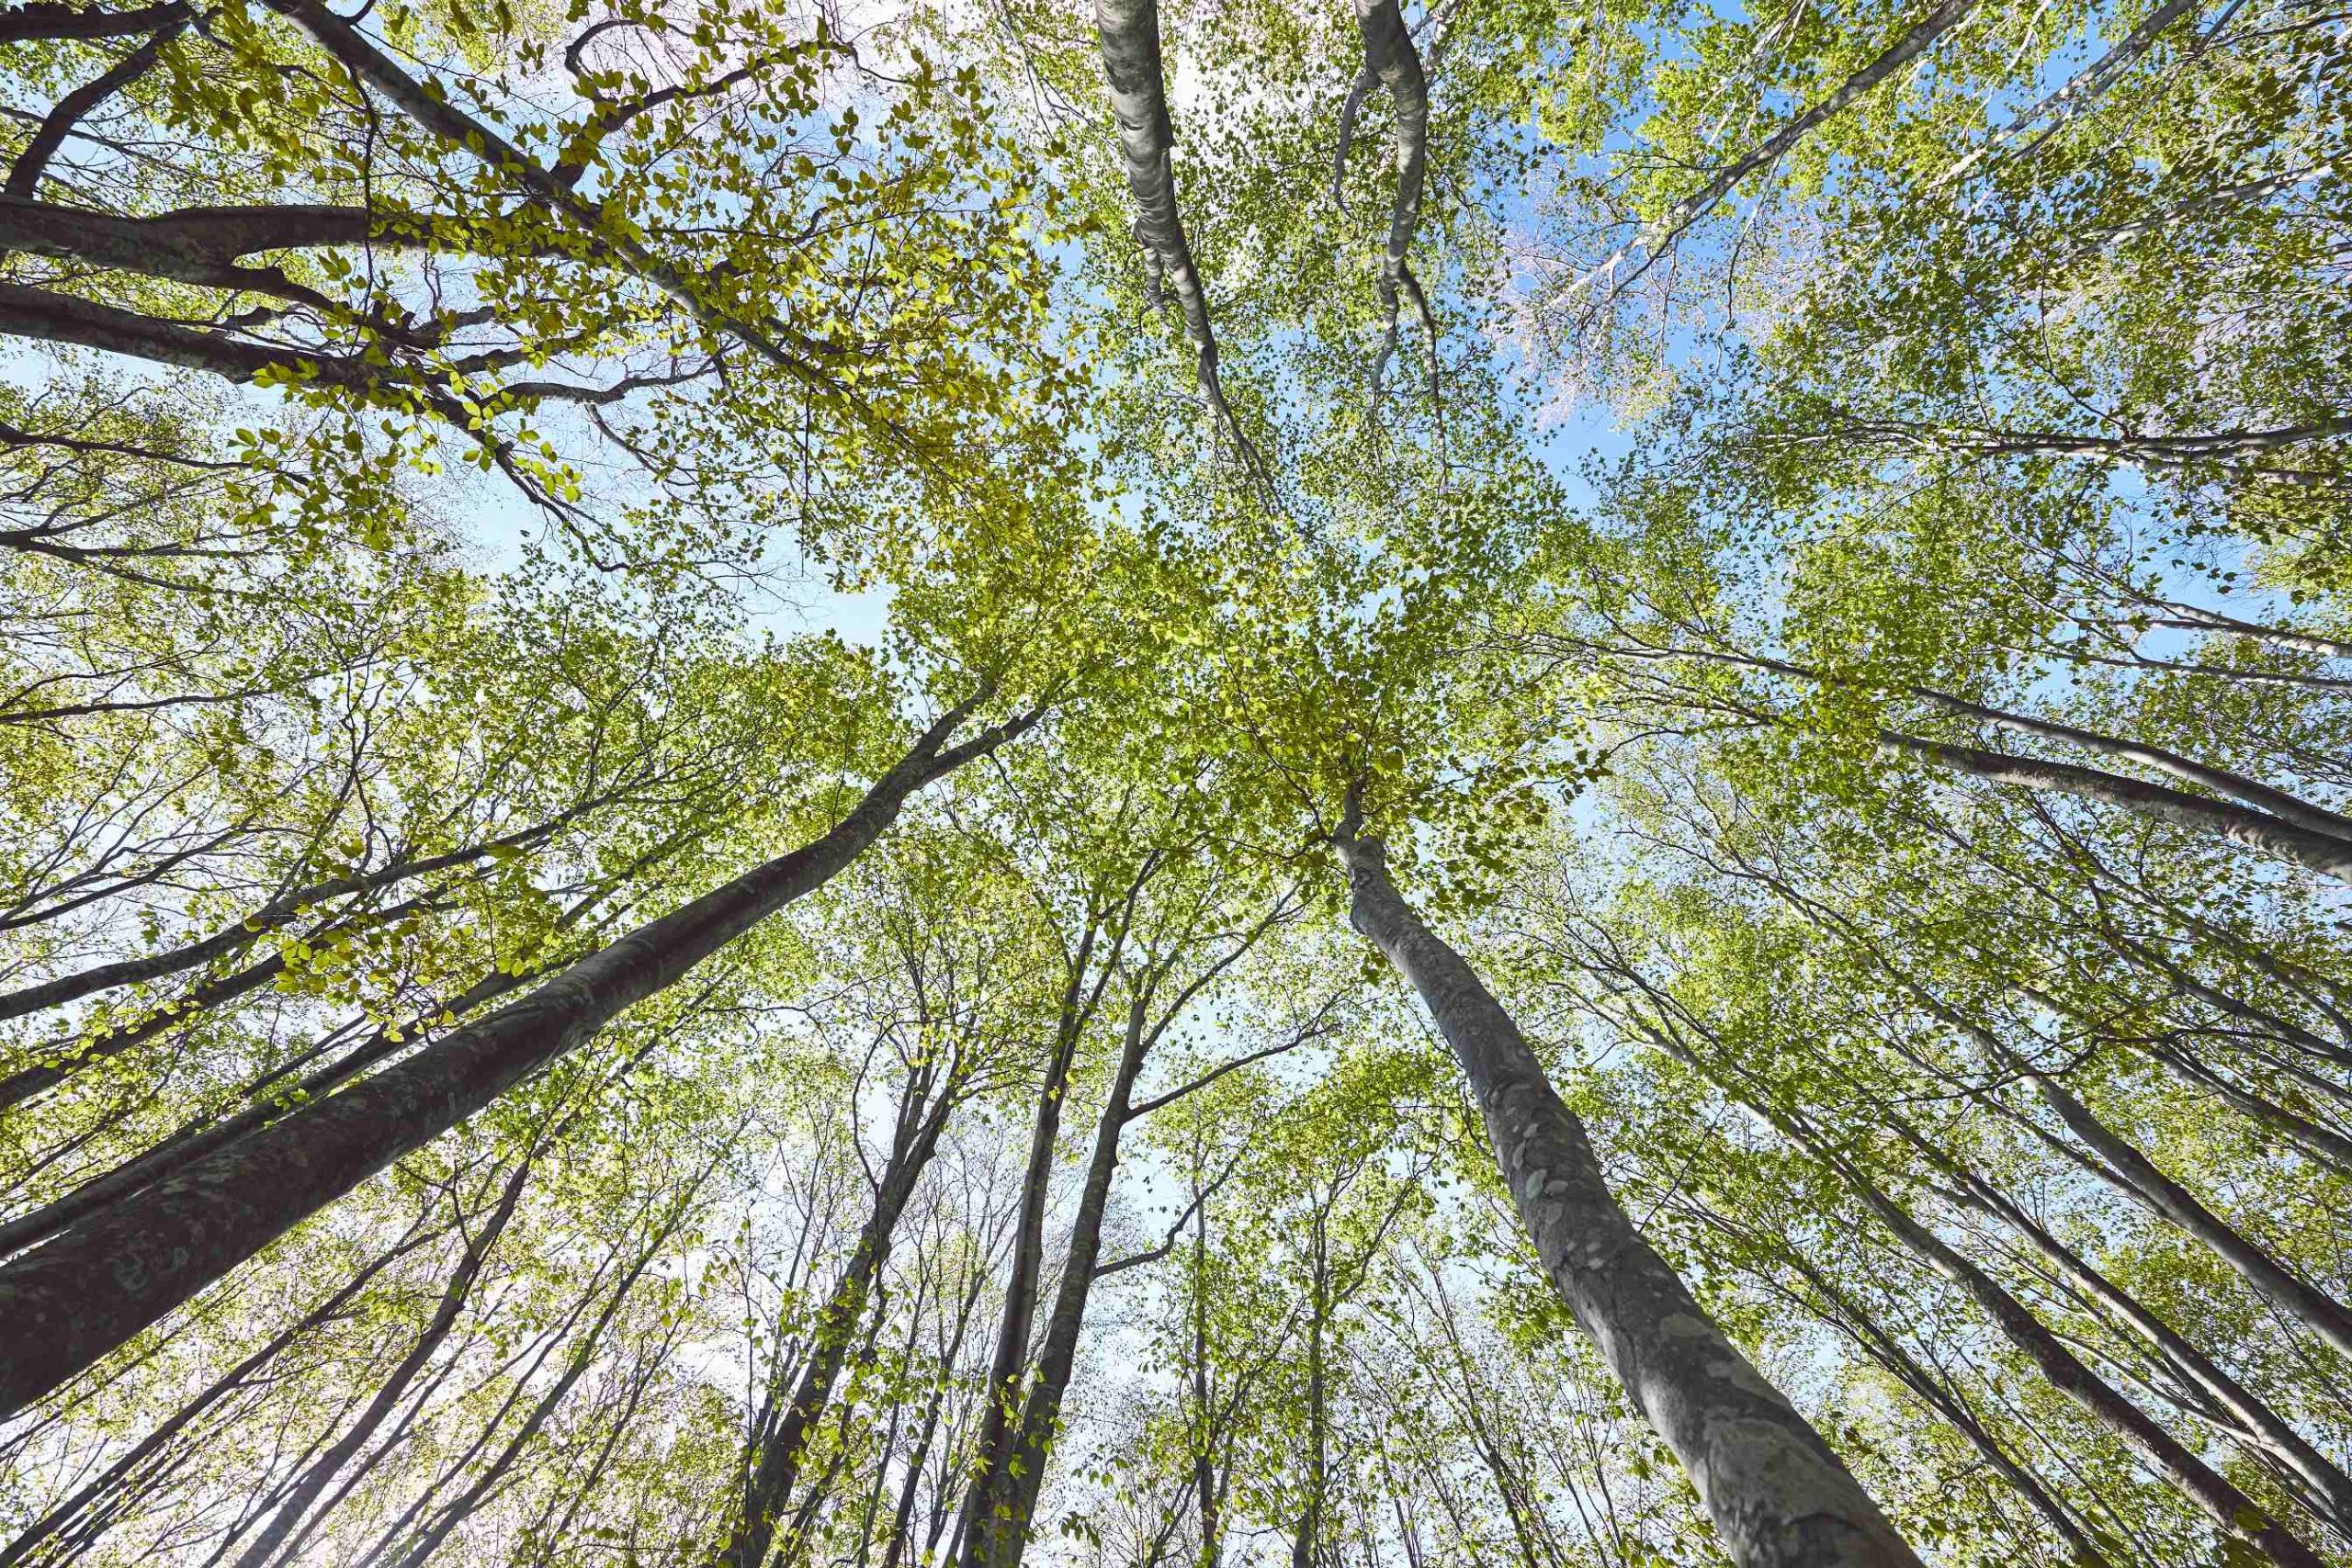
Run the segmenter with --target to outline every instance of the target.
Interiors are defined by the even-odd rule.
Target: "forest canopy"
[[[2314,0],[11,0],[0,27],[0,1564],[562,1568],[2352,1568],[2352,12]]]

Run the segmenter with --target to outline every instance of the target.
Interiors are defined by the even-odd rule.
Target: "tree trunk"
[[[289,1114],[294,1107],[270,1095],[218,1122],[189,1124],[150,1150],[82,1184],[41,1208],[0,1225],[0,1258],[53,1235],[82,1219],[161,1180],[250,1132]],[[290,1100],[307,1104],[403,1048],[402,1032],[386,1026],[334,1064],[301,1080]],[[447,1013],[459,1018],[522,984],[524,976],[494,971],[459,996],[425,1010],[424,1021]],[[422,1019],[408,1026],[411,1038],[427,1026]]]
[[[1731,1556],[1743,1568],[1921,1568],[1917,1558],[1819,1435],[1721,1333],[1610,1194],[1584,1129],[1557,1096],[1515,1023],[1464,959],[1426,926],[1392,884],[1382,841],[1343,829],[1335,840],[1350,872],[1351,920],[1418,991],[1452,1048],[1481,1107],[1505,1179],[1555,1286],[1641,1414],[1668,1444],[1690,1476]]]
[[[1204,395],[1254,470],[1256,455],[1227,402],[1220,379],[1218,355],[1204,286],[1184,230],[1173,175],[1173,130],[1167,104],[1158,0],[1094,0],[1093,8],[1122,162],[1136,213],[1133,232],[1145,253],[1148,299],[1156,307],[1166,294],[1173,296],[1194,351],[1196,378]]]
[[[1012,1261],[971,1459],[971,1474],[957,1517],[956,1538],[960,1544],[977,1537],[973,1516],[989,1492],[983,1479],[996,1471],[1010,1450],[1043,1269],[1045,1212],[1062,1107],[1080,1039],[1100,999],[1099,985],[1091,994],[1084,984],[1101,925],[1091,917],[1072,956],[1061,1001],[1055,1040],[1039,1092],[1023,1176]],[[966,1548],[960,1545],[949,1553],[950,1560],[960,1560]]]
[[[2031,1080],[2043,1100],[2121,1180],[2122,1190],[2154,1213],[2205,1244],[2244,1278],[2250,1286],[2306,1325],[2338,1353],[2352,1358],[2352,1312],[2298,1276],[2214,1213],[2130,1143],[2111,1131],[2082,1102],[2051,1077],[2037,1075]]]
[[[1318,1208],[1312,1222],[1312,1254],[1307,1350],[1307,1491],[1295,1535],[1291,1555],[1292,1568],[1313,1568],[1320,1547],[1322,1510],[1327,1485],[1327,1435],[1324,1333],[1329,1303],[1325,1215]]]
[[[2340,880],[2352,881],[2352,840],[2310,829],[2251,808],[2096,769],[1931,740],[1893,730],[1878,732],[1884,745],[1990,781],[2037,791],[2064,794],[2127,809],[2148,818],[2219,837],[2291,860],[2314,871]]]
[[[828,881],[888,828],[910,794],[1026,727],[1022,719],[993,728],[950,750],[944,745],[969,705],[946,713],[832,829],[578,961],[526,998],[447,1036],[395,1066],[220,1149],[130,1202],[86,1220],[0,1269],[0,1316],[12,1329],[0,1352],[0,1414],[12,1413],[72,1378],[308,1217],[584,1042],[628,1007],[661,991],[745,931]]]
[[[1192,1330],[1193,1350],[1192,1390],[1199,1424],[1193,1458],[1193,1479],[1201,1540],[1198,1568],[1219,1568],[1221,1554],[1220,1505],[1215,1460],[1216,1417],[1212,1406],[1208,1363],[1209,1347],[1206,1293],[1207,1244],[1207,1204],[1199,1190],[1199,1174],[1194,1174],[1195,1236],[1193,1258]]]
[[[898,1223],[937,1145],[961,1089],[961,1073],[952,1069],[936,1100],[926,1103],[933,1075],[927,1066],[918,1066],[910,1075],[897,1137],[871,1210],[841,1277],[820,1312],[811,1336],[811,1348],[783,1417],[761,1443],[746,1486],[742,1512],[718,1560],[729,1568],[762,1568],[773,1543],[775,1527],[793,1489],[810,1431],[823,1413],[882,1266],[888,1258]]]
[[[1020,1568],[1075,1357],[1100,1254],[1101,1234],[1134,1086],[1154,1034],[1148,1027],[1148,994],[1139,989],[1131,1001],[1122,1051],[1097,1131],[1055,1302],[1042,1340],[1035,1373],[1012,1438],[992,1453],[983,1450],[983,1464],[973,1483],[973,1502],[960,1561],[964,1568]]]
[[[2138,1452],[2204,1513],[2222,1534],[2257,1551],[2281,1568],[2325,1568],[2321,1558],[2301,1540],[2266,1515],[2249,1497],[2192,1454],[2158,1424],[2085,1365],[2027,1307],[1862,1176],[1858,1169],[1816,1149],[1899,1238],[1932,1268],[1962,1289],[1991,1317],[2005,1337],[2036,1365],[2049,1382]]]
[[[2055,739],[2099,754],[2126,760],[2226,795],[2293,826],[2352,844],[2352,818],[2312,804],[2296,795],[2229,771],[2200,762],[2167,750],[2047,719],[1987,706],[1925,687],[1912,690],[1937,706],[2015,732]]]

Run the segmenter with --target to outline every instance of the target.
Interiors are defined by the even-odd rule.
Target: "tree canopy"
[[[2352,16],[2312,0],[1353,1],[1016,0],[17,0],[0,20],[0,1565],[759,1568],[2352,1568]]]

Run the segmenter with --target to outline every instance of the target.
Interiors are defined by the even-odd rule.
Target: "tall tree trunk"
[[[1991,707],[1929,688],[1914,687],[1914,693],[1940,708],[2013,731],[2057,740],[2099,754],[2129,761],[2226,795],[2298,828],[2352,843],[2352,818],[2310,803],[2289,792],[2162,748],[2025,714]]]
[[[2304,828],[2262,811],[2099,770],[1927,739],[1894,730],[1881,730],[1878,737],[1886,746],[1989,781],[2041,792],[2059,793],[2129,810],[2151,819],[2215,836],[2290,859],[2324,875],[2352,882],[2352,840]]]
[[[1294,1538],[1291,1557],[1292,1568],[1313,1568],[1320,1547],[1322,1514],[1327,1485],[1327,1427],[1324,1333],[1329,1306],[1329,1278],[1324,1213],[1318,1208],[1312,1222],[1312,1250],[1307,1348],[1307,1491]]]
[[[1585,1130],[1558,1097],[1513,1021],[1461,955],[1430,931],[1392,884],[1380,840],[1355,834],[1351,820],[1334,840],[1350,873],[1351,920],[1419,992],[1458,1060],[1483,1111],[1503,1175],[1553,1282],[1640,1413],[1679,1456],[1734,1561],[1745,1568],[1920,1568],[1919,1562],[1820,1436],[1724,1336],[1610,1194]]]
[[[46,1205],[0,1225],[0,1258],[29,1246],[161,1180],[250,1132],[289,1114],[295,1104],[308,1103],[402,1049],[406,1041],[429,1027],[429,1021],[445,1013],[459,1018],[524,983],[524,976],[494,971],[459,996],[428,1010],[404,1032],[387,1025],[337,1061],[300,1080],[287,1102],[271,1094],[219,1121],[192,1122],[141,1155],[86,1181]]]
[[[1058,1427],[1061,1403],[1072,1372],[1091,1290],[1096,1277],[1102,1230],[1135,1082],[1155,1033],[1148,1026],[1148,992],[1139,987],[1131,1000],[1122,1051],[1097,1131],[1053,1307],[1046,1325],[1035,1373],[1016,1427],[994,1453],[983,1450],[960,1560],[964,1568],[1019,1568],[1028,1539],[1047,1459]]]
[[[0,1269],[0,1316],[13,1330],[0,1348],[0,1414],[15,1412],[85,1369],[292,1227],[584,1042],[628,1007],[661,991],[745,931],[828,881],[888,828],[910,794],[1026,728],[1023,719],[994,727],[951,749],[946,741],[969,711],[968,704],[944,714],[831,831],[581,959],[524,999],[457,1031],[390,1069],[220,1149],[130,1202],[88,1219]]]
[[[987,1490],[979,1479],[992,1472],[1011,1449],[1043,1269],[1045,1213],[1062,1107],[1080,1041],[1101,999],[1101,983],[1090,991],[1085,980],[1101,928],[1099,919],[1091,917],[1069,963],[1052,1048],[1038,1095],[1017,1215],[1012,1261],[971,1457],[971,1472],[957,1516],[952,1560],[961,1560],[964,1542],[974,1538],[973,1511],[982,1506]]]
[[[780,1420],[763,1438],[751,1464],[742,1509],[718,1560],[728,1568],[762,1568],[773,1545],[776,1523],[788,1501],[812,1430],[827,1404],[880,1270],[888,1257],[897,1225],[936,1148],[962,1088],[960,1070],[952,1069],[935,1099],[930,1097],[934,1072],[921,1063],[910,1074],[890,1154],[869,1213],[841,1277],[820,1313],[793,1395]]]
[[[1962,1288],[1993,1320],[2005,1337],[2033,1362],[2050,1382],[2138,1452],[2228,1537],[2255,1550],[2282,1568],[2325,1568],[2319,1555],[2265,1513],[2241,1491],[2198,1459],[2159,1425],[2087,1367],[2021,1303],[1884,1193],[1850,1163],[1835,1157],[1814,1138],[1805,1138],[1817,1156],[1832,1165],[1879,1219],[1930,1267]]]
[[[2109,1179],[2150,1211],[2206,1245],[2257,1292],[2306,1325],[2338,1353],[2352,1358],[2352,1312],[2300,1277],[2216,1214],[2129,1142],[2106,1126],[2090,1109],[2050,1076],[2036,1074],[2030,1079],[2045,1103],[2097,1154]]]
[[[891,1533],[881,1568],[898,1568],[911,1539],[911,1521],[920,1484],[936,1438],[948,1390],[987,1278],[984,1255],[971,1269],[969,1281],[956,1318],[954,1330],[934,1371],[917,1440],[908,1461],[907,1472],[894,1517]],[[935,1525],[929,1544],[936,1544]]]
[[[1194,1171],[1195,1235],[1193,1263],[1192,1389],[1199,1427],[1193,1442],[1193,1476],[1201,1547],[1198,1568],[1219,1568],[1221,1554],[1220,1497],[1215,1461],[1216,1419],[1211,1399],[1206,1292],[1207,1264],[1207,1203],[1198,1190],[1199,1173]]]
[[[1148,298],[1155,308],[1165,296],[1172,295],[1193,348],[1197,384],[1254,474],[1258,457],[1228,403],[1221,381],[1217,349],[1205,291],[1184,228],[1174,179],[1173,130],[1167,101],[1158,0],[1094,0],[1093,9],[1122,162],[1136,213],[1132,232],[1144,252]]]

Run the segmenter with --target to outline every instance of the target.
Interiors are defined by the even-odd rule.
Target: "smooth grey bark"
[[[1328,1229],[1324,1212],[1318,1207],[1312,1219],[1307,1339],[1307,1492],[1293,1540],[1291,1557],[1292,1568],[1314,1568],[1321,1549],[1323,1511],[1328,1486],[1328,1423],[1324,1337],[1329,1308],[1329,1271],[1328,1266]]]
[[[0,283],[0,333],[48,342],[73,344],[208,373],[235,382],[249,382],[266,372],[300,366],[313,385],[362,393],[400,383],[395,367],[369,362],[364,355],[256,344],[204,328],[149,316],[58,291]],[[520,354],[469,355],[467,369],[496,369],[520,361]]]
[[[2211,1248],[2255,1290],[2300,1320],[2341,1354],[2352,1356],[2352,1312],[2300,1278],[2217,1215],[2126,1139],[2116,1134],[2052,1075],[2041,1071],[2012,1049],[1990,1028],[1946,1004],[1907,978],[1905,985],[1928,1010],[1976,1043],[1995,1068],[2030,1083],[2046,1105],[2092,1151],[2088,1154],[1981,1089],[1974,1091],[1982,1101],[2008,1117],[2056,1152]]]
[[[831,830],[580,959],[523,999],[458,1030],[398,1065],[217,1150],[130,1201],[89,1218],[0,1269],[0,1317],[12,1330],[0,1350],[0,1414],[12,1413],[75,1375],[298,1224],[589,1039],[622,1010],[674,983],[702,960],[847,866],[893,822],[910,794],[1027,728],[1035,713],[995,726],[952,748],[946,742],[971,709],[968,703],[945,713]]]
[[[2172,629],[2223,633],[2291,651],[2308,652],[2333,659],[2352,659],[2352,641],[2290,628],[2277,627],[2170,602],[2157,602],[2173,614],[2150,619],[2149,626]]]
[[[1156,0],[1094,0],[1094,13],[1126,181],[1137,211],[1133,233],[1145,254],[1148,298],[1156,305],[1163,296],[1173,296],[1195,355],[1195,375],[1203,394],[1254,470],[1257,455],[1227,401],[1220,380],[1217,349],[1204,289],[1184,228],[1173,177],[1173,130],[1166,99],[1159,21]]]
[[[1892,422],[1855,421],[1834,433],[1838,439],[1896,441],[1931,450],[1959,450],[1988,456],[2082,456],[2112,457],[2131,464],[2174,468],[2256,457],[2293,446],[2332,439],[2352,432],[2352,416],[2338,416],[2309,424],[2269,428],[2118,437],[2082,435],[2049,431],[2015,431]]]
[[[1427,927],[1393,885],[1381,840],[1356,832],[1352,811],[1334,840],[1349,871],[1351,923],[1384,953],[1422,998],[1480,1104],[1503,1176],[1556,1290],[1621,1383],[1630,1402],[1669,1446],[1689,1473],[1731,1557],[1743,1568],[1919,1568],[1919,1561],[1816,1431],[1722,1334],[1611,1195],[1583,1126],[1559,1098],[1516,1024],[1464,958]]]
[[[744,1491],[742,1507],[717,1560],[728,1568],[762,1568],[773,1545],[776,1525],[794,1488],[812,1428],[824,1412],[893,1241],[897,1226],[961,1096],[963,1075],[960,1058],[935,1097],[931,1093],[940,1075],[928,1060],[910,1072],[894,1132],[893,1146],[868,1214],[840,1279],[826,1300],[811,1332],[810,1348],[784,1414],[758,1446]]]
[[[2306,829],[2264,812],[2104,771],[1933,740],[1883,728],[1878,738],[1886,746],[1989,781],[2115,806],[2159,821],[2219,837],[2289,859],[2339,880],[2352,881],[2352,840]]]
[[[1915,687],[1912,693],[1943,709],[2019,733],[2059,740],[2096,753],[2129,761],[2229,796],[2296,827],[2352,843],[2352,818],[2312,804],[2286,791],[2165,749],[2052,720],[1974,703],[1931,688]]]
[[[1192,1347],[1191,1386],[1197,1427],[1192,1461],[1192,1479],[1200,1539],[1199,1568],[1219,1568],[1222,1552],[1221,1493],[1215,1460],[1217,1433],[1209,1384],[1207,1307],[1207,1205],[1200,1191],[1197,1169],[1194,1178],[1195,1237],[1192,1264]]]

